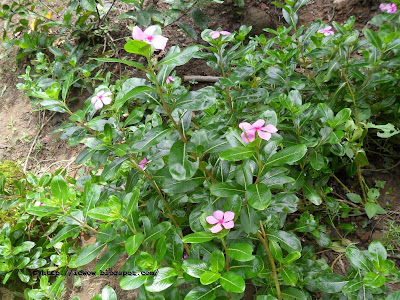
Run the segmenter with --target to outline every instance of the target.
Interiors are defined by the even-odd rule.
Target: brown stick
[[[206,82],[216,82],[223,77],[214,76],[210,76],[192,75],[185,75],[187,76],[183,76],[183,81],[189,81]]]

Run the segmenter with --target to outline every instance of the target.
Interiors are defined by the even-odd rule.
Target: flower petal
[[[133,26],[132,32],[132,36],[134,40],[144,40],[146,36],[145,35],[141,29],[137,26],[135,26],[134,28]]]
[[[141,164],[147,164],[148,162],[146,158],[144,158],[138,163]]]
[[[261,119],[258,120],[252,124],[253,129],[255,127],[263,127],[265,123],[265,121]]]
[[[269,124],[261,129],[264,131],[266,131],[271,133],[275,133],[279,130],[274,126],[275,125]]]
[[[150,36],[153,35],[157,28],[156,26],[152,25],[153,26],[149,26],[144,32],[144,33],[146,36]]]
[[[255,138],[255,131],[253,130],[250,130],[246,131],[247,132],[241,134],[241,139],[242,137],[243,142],[247,143],[249,142],[253,142]]]
[[[226,222],[222,224],[226,229],[230,229],[234,227],[234,222],[232,221],[228,221],[230,222]]]
[[[99,110],[100,109],[103,107],[103,102],[99,100],[97,101],[96,101],[95,105],[95,109]]]
[[[263,139],[268,141],[271,138],[272,134],[268,132],[262,131],[261,130],[259,131],[258,132],[259,137]]]
[[[213,216],[218,220],[222,220],[224,216],[224,212],[220,210],[216,210],[218,211],[214,211]]]
[[[161,35],[157,35],[155,36],[154,36],[151,42],[155,49],[164,50],[166,46],[168,40],[169,39]]]
[[[206,221],[210,224],[214,224],[218,223],[218,220],[213,216],[208,216],[207,218],[206,216]]]
[[[112,100],[112,98],[108,97],[104,97],[103,96],[102,101],[105,105],[107,105],[111,104]]]
[[[332,28],[332,26],[328,26],[323,29],[326,31],[330,31]]]
[[[220,36],[220,32],[216,31],[212,31],[210,34],[211,38],[214,39],[218,38]]]
[[[216,233],[222,230],[223,229],[221,225],[222,224],[218,224],[210,228],[210,230],[212,233]]]
[[[91,100],[91,103],[94,104],[100,99],[96,96],[93,96]]]
[[[230,211],[226,211],[224,215],[224,222],[226,222],[230,221],[234,219],[235,213]]]
[[[250,123],[246,122],[243,122],[239,124],[239,128],[245,131],[252,129],[253,127]]]
[[[230,35],[231,33],[227,31],[219,31],[220,34],[225,35]]]

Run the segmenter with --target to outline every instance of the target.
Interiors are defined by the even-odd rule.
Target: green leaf
[[[377,203],[367,202],[365,205],[365,210],[369,219],[373,218],[376,214],[385,214],[385,210],[378,204]]]
[[[110,207],[104,206],[98,206],[100,207],[96,207],[89,210],[88,215],[90,217],[94,219],[100,220],[108,222],[114,221],[118,219],[120,217],[117,215],[112,214],[112,211]]]
[[[169,162],[169,170],[171,175],[174,179],[179,181],[187,179],[193,177],[197,170],[199,165],[199,159],[195,162],[189,161],[187,153],[187,144],[181,141],[178,141],[173,144],[170,151]]]
[[[382,275],[376,273],[370,272],[369,272],[364,276],[363,281],[364,285],[371,288],[378,288],[385,284],[386,280],[386,278]]]
[[[151,47],[151,45],[146,42],[137,40],[129,40],[124,46],[125,51],[130,53],[137,54],[144,56],[148,58],[150,57]]]
[[[66,79],[63,84],[62,94],[62,98],[64,102],[65,102],[68,91],[71,85],[73,84],[74,80],[74,70],[73,70],[67,75]]]
[[[241,146],[233,148],[224,151],[220,154],[220,158],[223,160],[232,161],[238,161],[243,160],[252,156],[253,156],[254,152],[252,148]]]
[[[278,243],[274,240],[269,240],[269,245],[272,256],[278,261],[281,262],[283,262],[283,253],[281,248]],[[297,251],[293,252],[291,253],[297,253]]]
[[[23,242],[13,249],[12,254],[12,255],[16,255],[22,252],[26,252],[33,248],[35,246],[35,242],[29,241],[25,241]]]
[[[206,271],[201,275],[200,280],[201,284],[206,285],[210,284],[218,280],[221,276],[221,274],[219,273],[215,273],[210,271]]]
[[[201,276],[204,272],[209,270],[209,265],[205,261],[198,259],[193,259],[189,258],[185,260],[184,261],[182,265],[182,269],[188,274],[193,277],[200,278]]]
[[[350,200],[354,203],[360,203],[362,202],[362,198],[357,194],[353,193],[347,193],[346,195],[349,199]]]
[[[327,274],[323,274],[319,275],[316,279],[316,285],[322,292],[329,293],[339,293],[342,289],[348,282],[348,280],[343,276],[338,274],[334,274],[328,273]]]
[[[64,202],[66,202],[68,199],[68,188],[67,184],[62,176],[58,175],[54,176],[51,182],[51,191],[54,197]]]
[[[287,269],[283,269],[279,272],[283,280],[288,284],[295,287],[298,279],[293,271]]]
[[[29,214],[34,215],[41,217],[47,216],[49,215],[53,215],[53,216],[60,212],[62,212],[62,208],[60,207],[42,206],[38,206],[40,207],[31,207],[26,210]]]
[[[84,204],[83,211],[83,215],[85,220],[86,220],[88,213],[89,210],[92,209],[100,198],[101,190],[102,190],[101,186],[97,185],[98,184],[93,184],[89,181],[85,182],[85,187],[83,195],[83,206]]]
[[[301,243],[297,236],[293,233],[284,231],[276,230],[270,230],[267,234],[268,238],[275,241],[280,243],[281,247],[290,253],[295,251],[300,252],[302,251]]]
[[[370,29],[366,29],[366,27],[363,31],[364,34],[371,44],[375,47],[379,49],[382,49],[382,42],[377,32],[374,31]]]
[[[245,191],[242,186],[238,184],[233,182],[228,182],[230,183],[221,183],[213,184],[210,189],[212,195],[220,197],[228,197],[236,195],[242,195],[246,192]]]
[[[158,239],[166,233],[171,227],[172,226],[170,222],[166,221],[163,222],[157,225],[150,230],[146,233],[146,237],[144,241],[145,242],[150,242]]]
[[[122,63],[132,67],[134,67],[141,70],[145,71],[146,69],[143,65],[135,61],[129,61],[120,59],[112,58],[91,58],[96,60],[98,60],[97,61],[115,63]]]
[[[186,48],[182,51],[173,53],[163,58],[158,64],[158,66],[161,65],[167,65],[180,66],[185,64],[193,57],[196,52],[198,52],[199,48],[198,46],[191,46]]]
[[[147,92],[153,92],[155,91],[154,88],[146,86],[138,86],[126,93],[121,97],[117,97],[112,107],[113,110],[117,110],[123,106],[127,101],[139,94]]]
[[[222,288],[226,290],[227,292],[240,293],[244,292],[245,288],[245,282],[243,278],[239,275],[233,272],[225,272],[220,279],[220,281]]]
[[[361,281],[354,279],[355,280],[350,280],[347,284],[343,286],[342,291],[345,294],[356,292],[361,289],[363,285],[362,281]]]
[[[247,187],[246,194],[248,203],[255,209],[260,210],[265,210],[269,205],[270,204],[272,195],[270,190],[267,185],[261,183],[259,184],[252,184]]]
[[[125,248],[128,255],[132,255],[135,254],[138,249],[143,241],[144,241],[145,237],[142,233],[139,232],[133,236],[131,236],[126,240],[125,244]]]
[[[210,257],[211,271],[216,273],[219,272],[220,272],[224,269],[225,265],[225,258],[223,252],[219,250],[215,250],[211,253]]]
[[[189,25],[180,21],[178,21],[177,24],[180,28],[184,30],[190,37],[196,40],[197,40],[198,37],[196,32],[194,28]]]
[[[139,152],[143,152],[147,150],[153,146],[157,144],[162,140],[171,132],[170,128],[161,125],[152,129],[152,130],[148,132],[142,137],[140,141],[136,143],[131,147],[131,151]]]
[[[264,168],[267,168],[277,166],[281,166],[285,164],[292,164],[298,161],[303,158],[307,151],[307,147],[303,144],[298,144],[300,145],[291,146],[280,151],[270,156],[264,166]]]
[[[309,300],[311,297],[310,298],[306,296],[306,294],[302,291],[298,289],[290,287],[291,288],[286,288],[282,290],[282,295],[284,300]]]
[[[297,251],[295,251],[290,253],[284,258],[283,263],[285,264],[289,264],[297,260],[301,257],[301,253]]]
[[[105,243],[96,242],[95,244],[85,247],[81,253],[78,256],[75,261],[73,261],[70,265],[71,268],[75,268],[86,265],[96,258],[96,257],[100,252],[106,245]]]
[[[349,108],[345,108],[343,109],[337,113],[337,114],[334,118],[330,125],[333,129],[339,125],[344,123],[348,121],[349,119],[351,114],[351,110]]]
[[[400,291],[395,291],[397,292],[394,292],[389,295],[384,299],[386,300],[400,300]]]
[[[373,266],[369,260],[359,249],[354,246],[348,246],[346,250],[346,256],[350,263],[356,268],[358,268],[368,272],[370,272],[373,270]]]
[[[146,275],[145,276],[141,275],[143,276],[130,276],[122,277],[120,284],[121,289],[126,290],[133,290],[138,288],[143,285],[150,276]]]
[[[112,267],[116,264],[121,253],[123,252],[124,248],[121,246],[116,246],[118,247],[113,247],[108,249],[102,256],[98,261],[94,269],[95,272],[97,273],[101,271],[105,271],[107,269]]]
[[[207,287],[198,285],[194,288],[185,296],[184,300],[214,300],[216,297],[215,290],[219,288],[219,286],[213,287]]]
[[[211,86],[208,86],[201,89],[194,91],[190,91],[184,94],[178,99],[176,103],[176,107],[182,109],[192,110],[192,111],[208,109],[216,103],[217,93],[215,87]]]
[[[231,265],[230,266],[230,270],[233,271],[241,276],[245,279],[250,279],[256,277],[264,268],[264,264],[263,259],[259,256],[255,256],[255,259],[252,260],[247,262],[232,261]]]
[[[89,11],[94,12],[96,11],[96,5],[95,0],[80,0],[80,3],[81,7]]]
[[[194,23],[202,29],[207,29],[208,27],[209,18],[207,16],[202,10],[196,7],[197,8],[193,9],[191,13]]]
[[[240,222],[244,231],[248,234],[252,233],[253,234],[257,233],[259,229],[259,220],[260,220],[256,212],[253,208],[248,205],[244,206],[243,207],[240,216]]]
[[[194,233],[184,236],[182,240],[184,244],[185,243],[202,243],[207,242],[215,238],[216,236],[216,235],[210,232],[198,232]]]
[[[145,289],[150,292],[159,292],[164,290],[171,286],[171,285],[175,283],[178,273],[175,269],[168,267],[163,268],[159,269],[157,275],[151,280],[153,281],[147,281],[145,285]]]
[[[100,177],[101,180],[103,181],[107,181],[111,179],[118,171],[121,167],[124,161],[128,159],[128,157],[122,157],[115,159],[106,166],[103,171]]]
[[[71,237],[74,239],[77,237],[80,232],[80,227],[75,225],[67,225],[60,230],[55,237],[51,239],[51,241],[46,247],[47,249],[53,246],[57,243],[61,241]]]
[[[126,126],[138,123],[139,122],[140,122],[144,115],[144,109],[141,107],[136,107],[136,108],[132,110],[132,111],[126,119],[124,123],[124,126]]]
[[[316,205],[320,205],[322,203],[322,199],[318,193],[312,186],[308,184],[304,184],[303,187],[303,192],[306,198],[311,202]]]
[[[387,252],[385,248],[380,241],[372,241],[368,247],[368,251],[375,267],[378,271],[381,271],[381,268],[384,261],[386,261],[387,257]]]
[[[226,252],[228,256],[238,261],[249,261],[254,259],[255,257],[252,255],[253,249],[251,245],[247,243],[236,243],[228,247]]]
[[[117,296],[114,290],[109,286],[105,286],[102,290],[101,296],[102,300],[117,300]]]
[[[315,151],[311,154],[310,159],[310,163],[313,169],[314,168],[316,170],[321,170],[326,164],[326,160],[325,156],[324,156],[317,151]]]

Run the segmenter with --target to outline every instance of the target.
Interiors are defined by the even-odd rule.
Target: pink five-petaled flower
[[[268,141],[271,137],[272,133],[276,133],[278,130],[274,125],[270,124],[264,127],[265,121],[260,119],[256,121],[256,122],[252,124],[245,122],[243,122],[239,124],[239,128],[243,130],[243,132],[241,135],[242,140],[246,143],[251,142],[253,142],[255,138],[255,133],[257,132],[260,138],[261,138]]]
[[[154,46],[155,49],[164,50],[166,46],[168,40],[169,39],[161,35],[154,35],[155,29],[156,31],[156,26],[151,26],[147,28],[144,32],[137,26],[135,26],[132,31],[132,36],[134,40],[141,40],[146,42]]]
[[[168,76],[166,80],[166,84],[170,84],[172,82],[170,81],[175,82],[175,80],[172,76]]]
[[[93,96],[91,100],[91,103],[94,104],[96,110],[102,109],[103,105],[107,105],[111,104],[112,100],[110,96],[111,96],[112,93],[110,92],[100,91],[97,95]]]
[[[211,30],[210,35],[212,39],[216,39],[220,37],[220,35],[230,35],[231,33],[227,31],[212,31]]]
[[[146,166],[146,165],[149,161],[145,158],[143,158],[139,163],[138,167],[139,166],[142,170],[145,170]]]
[[[388,4],[381,3],[383,4],[380,4],[379,8],[383,11],[390,14],[395,14],[397,12],[397,8],[396,4],[392,3],[386,3]]]
[[[210,229],[212,233],[216,233],[220,231],[224,228],[226,229],[230,229],[234,227],[234,223],[233,220],[235,215],[234,213],[230,211],[226,211],[225,213],[222,211],[218,210],[214,212],[212,216],[207,216],[206,220],[208,223],[213,225],[216,224],[216,225],[210,228]]]
[[[319,33],[321,33],[325,35],[326,36],[333,35],[334,33],[334,31],[330,29],[332,29],[332,26],[328,26],[324,28],[317,31]]]

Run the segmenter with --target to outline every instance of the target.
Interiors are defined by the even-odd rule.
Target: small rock
[[[271,16],[270,16],[264,11],[259,8],[251,7],[250,7],[246,9],[243,22],[246,26],[252,26],[251,35],[256,35],[265,34],[264,28],[269,28],[276,29],[276,24],[273,23]]]
[[[362,242],[367,242],[371,235],[370,232],[365,232],[360,238]]]
[[[378,241],[382,240],[383,236],[383,232],[381,231],[374,231],[374,233],[372,235],[371,240],[374,241]]]
[[[261,3],[260,8],[265,11],[267,9],[267,5],[265,3]]]

